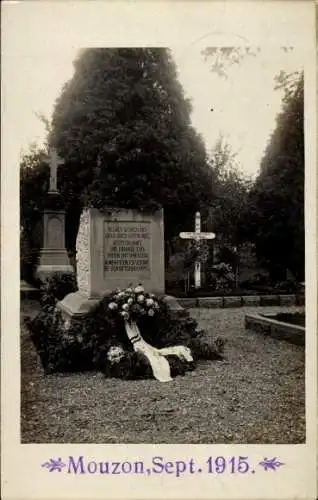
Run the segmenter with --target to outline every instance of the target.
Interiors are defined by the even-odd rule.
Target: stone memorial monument
[[[100,300],[104,296],[118,288],[127,287],[131,284],[135,286],[142,283],[146,291],[161,295],[164,295],[164,239],[163,212],[159,211],[151,215],[143,214],[130,210],[117,210],[103,213],[96,209],[92,208],[82,211],[76,245],[77,275],[78,292],[67,295],[58,305],[65,317],[79,317],[88,313]]]
[[[58,157],[56,150],[51,149],[48,156],[50,168],[50,184],[48,194],[48,204],[50,208],[45,209],[43,213],[43,246],[40,252],[39,261],[36,272],[36,276],[41,280],[51,276],[57,273],[73,273],[74,271],[69,261],[69,258],[65,246],[65,212],[59,208],[54,208],[54,200],[58,200],[59,194],[57,187],[57,172],[58,166],[63,163]]]

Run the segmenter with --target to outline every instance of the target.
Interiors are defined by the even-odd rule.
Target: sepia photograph
[[[20,144],[20,304],[21,404],[20,437],[23,444],[41,443],[302,444],[306,442],[305,381],[304,67],[303,54],[292,46],[214,46],[207,44],[170,47],[79,47],[35,60],[33,76],[28,82],[28,99],[23,102],[24,142]]]

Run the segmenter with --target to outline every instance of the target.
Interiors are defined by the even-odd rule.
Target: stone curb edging
[[[271,336],[273,338],[286,341],[292,343],[296,345],[305,345],[305,327],[300,326],[287,323],[277,320],[270,316],[271,315],[262,316],[256,313],[257,314],[245,314],[245,326],[246,330],[252,330],[262,334]]]
[[[305,305],[305,296],[289,295],[267,295],[259,296],[255,295],[247,296],[233,296],[215,297],[181,298],[177,298],[180,305],[185,308],[225,308],[249,306],[253,307],[264,306],[282,306]]]
[[[252,295],[250,296],[230,296],[218,297],[176,298],[181,307],[187,309],[200,307],[201,308],[234,308],[246,306],[254,307],[263,306],[290,306],[297,305],[301,306],[305,305],[305,296],[289,295],[266,295],[260,296]],[[39,297],[39,290],[31,286],[20,289],[20,295],[21,299],[29,299],[33,298],[35,299]]]
[[[30,287],[26,287],[20,288],[20,299],[23,300],[39,299],[40,295],[40,290],[31,286]]]

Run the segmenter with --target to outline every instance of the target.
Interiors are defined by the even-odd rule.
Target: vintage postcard
[[[317,499],[317,191],[316,62],[315,1],[88,2],[32,1],[2,3],[2,242],[1,246],[2,374],[2,495],[4,500],[106,499]]]

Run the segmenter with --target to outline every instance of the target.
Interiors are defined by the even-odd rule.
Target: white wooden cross
[[[195,217],[195,232],[182,232],[178,235],[183,239],[191,239],[195,240],[197,245],[199,244],[200,240],[207,240],[214,239],[216,235],[211,232],[201,232],[201,219],[200,212],[196,212]],[[194,273],[195,283],[195,287],[196,289],[200,288],[201,284],[201,264],[200,260],[195,260],[195,269]]]
[[[48,157],[50,169],[50,178],[49,193],[56,193],[57,191],[57,170],[60,165],[64,163],[62,159],[59,157],[55,148],[53,148],[49,150],[49,152]]]

